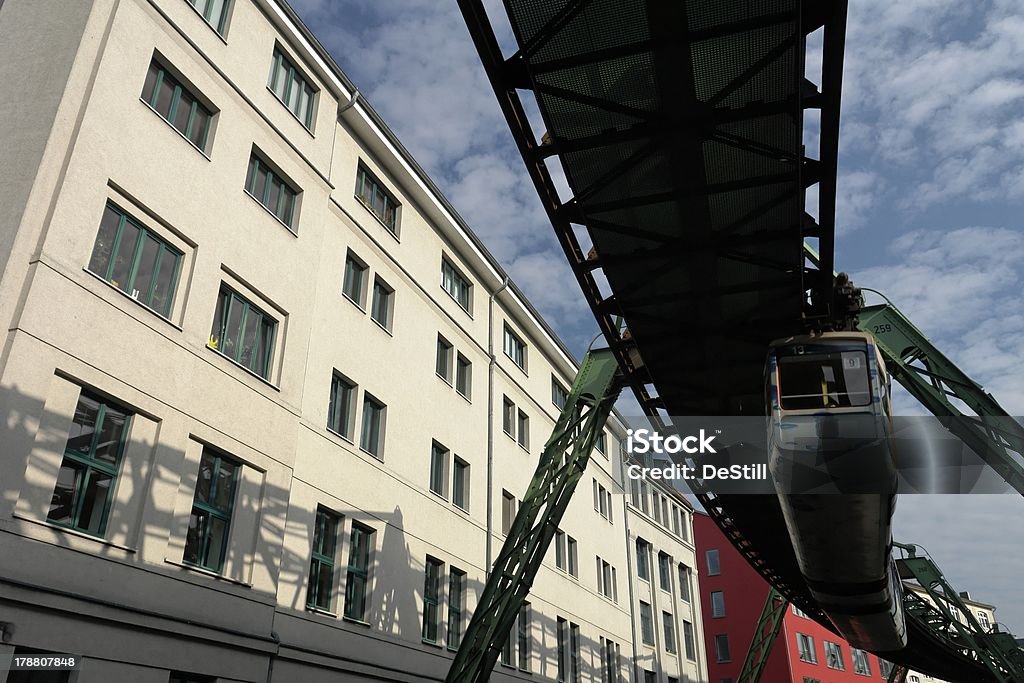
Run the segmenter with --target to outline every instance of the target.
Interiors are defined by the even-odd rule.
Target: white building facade
[[[0,313],[5,329],[0,361],[0,654],[73,653],[84,657],[81,669],[60,681],[190,683],[249,681],[442,681],[508,526],[577,368],[571,356],[291,9],[277,0],[3,0],[0,5]],[[640,641],[641,615],[634,609],[644,584],[630,568],[636,534],[693,567],[688,513],[682,529],[651,524],[624,503],[619,420],[612,418],[491,680],[616,681],[705,681],[702,655],[672,664]],[[687,606],[674,596],[669,611],[680,620]]]

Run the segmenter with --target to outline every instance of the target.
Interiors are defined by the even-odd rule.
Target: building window
[[[154,311],[165,317],[170,315],[182,254],[115,205],[108,203],[105,209],[89,263],[89,270]]]
[[[795,616],[807,619],[811,618],[802,610],[795,604],[792,604],[792,611]]]
[[[218,299],[209,344],[212,348],[261,377],[269,380],[277,322],[242,296],[223,284]]]
[[[646,581],[650,581],[650,569],[649,565],[650,559],[650,545],[645,540],[637,538],[636,543],[637,565],[637,572],[638,578]]]
[[[651,605],[640,600],[641,631],[642,641],[645,645],[653,646],[655,643],[653,625],[653,617]]]
[[[574,577],[578,577],[578,565],[577,542],[572,536],[567,536],[567,548],[568,570],[569,574]]]
[[[639,509],[640,507],[640,491],[639,480],[631,478],[630,481],[630,485],[631,503],[633,507]]]
[[[144,85],[142,99],[154,110],[200,150],[205,152],[213,114],[207,107],[199,102],[196,96],[154,59],[150,65]]]
[[[529,418],[527,414],[521,410],[519,410],[517,420],[517,442],[524,449],[529,450]]]
[[[839,670],[845,670],[845,665],[843,657],[842,650],[840,645],[829,641],[825,641],[825,646],[826,664],[829,668]]]
[[[686,602],[690,602],[691,589],[691,569],[686,565],[681,563],[678,565],[679,581],[679,589],[680,599]]]
[[[467,399],[471,399],[472,367],[472,363],[464,356],[459,352],[456,358],[455,387],[458,392]]]
[[[705,556],[706,560],[707,572],[709,576],[720,575],[719,551],[716,549],[706,550]]]
[[[552,402],[558,410],[563,410],[568,400],[569,392],[552,374],[551,383]]]
[[[502,419],[503,431],[508,435],[514,439],[515,437],[515,405],[507,396],[503,396],[503,406]]]
[[[665,649],[668,653],[676,654],[676,649],[674,627],[674,619],[672,614],[668,612],[663,612],[663,625]]]
[[[431,643],[436,643],[438,638],[439,616],[439,605],[441,578],[443,571],[443,562],[428,556],[425,563],[425,576],[423,606],[423,617],[422,640]]]
[[[279,99],[299,120],[308,129],[312,128],[316,90],[289,59],[283,54],[279,48],[275,48],[273,56],[268,84],[269,88]]]
[[[653,512],[654,519],[657,523],[661,524],[662,520],[660,511],[661,509],[659,502],[661,500],[661,496],[656,492],[652,492]]]
[[[806,662],[817,663],[816,652],[813,637],[801,633],[797,633],[797,640],[799,659]]]
[[[673,532],[676,536],[680,536],[680,511],[677,506],[673,504],[672,507],[672,526]]]
[[[607,453],[607,449],[606,434],[602,431],[598,436],[596,444],[596,448],[601,454],[606,455]]]
[[[461,643],[462,631],[462,614],[465,594],[466,574],[452,566],[449,577],[448,600],[447,643],[448,650],[456,651]]]
[[[374,283],[370,314],[371,319],[376,322],[387,331],[391,331],[394,299],[394,289],[378,277],[374,277]]]
[[[720,634],[715,636],[715,642],[716,658],[718,662],[727,662],[731,660],[728,634]]]
[[[557,681],[560,683],[566,683],[567,635],[567,621],[561,617],[557,617],[557,622],[556,626],[557,630],[556,636],[557,640]]]
[[[183,562],[218,573],[222,571],[227,547],[238,477],[241,465],[208,448],[203,448],[184,552]]]
[[[328,414],[327,428],[351,441],[353,435],[355,412],[355,402],[357,386],[335,372],[332,377]]]
[[[442,498],[446,498],[445,485],[447,477],[447,464],[449,452],[446,448],[434,441],[431,450],[430,473],[429,487],[431,491]]]
[[[648,504],[648,496],[647,485],[646,481],[641,480],[640,485],[640,507],[643,513],[648,514],[649,513]]]
[[[693,625],[690,621],[683,620],[683,631],[685,654],[688,661],[696,661],[695,645]]]
[[[187,0],[217,32],[223,35],[225,31],[230,7],[231,0]]]
[[[565,544],[565,534],[560,530],[556,530],[553,541],[555,548],[555,560],[556,568],[566,571],[566,560],[565,555],[566,551]]]
[[[670,524],[668,501],[666,497],[661,498],[662,517],[663,523],[667,529]]]
[[[466,312],[471,313],[471,284],[446,258],[442,258],[441,271],[441,286]]]
[[[516,513],[516,497],[507,491],[503,490],[502,493],[502,534],[507,535],[511,529]]]
[[[888,678],[892,671],[893,667],[892,663],[885,660],[879,658],[879,663],[880,673],[883,678]]]
[[[383,458],[383,452],[386,410],[386,406],[382,403],[367,393],[364,393],[361,440],[360,445],[361,449],[378,458]]]
[[[512,331],[510,327],[506,324],[504,328],[504,353],[520,368],[526,372],[527,367],[527,348],[525,342]]]
[[[450,384],[452,383],[453,365],[452,361],[453,357],[453,345],[440,335],[438,335],[437,341],[435,371],[437,375]]]
[[[658,559],[659,561],[659,576],[660,586],[663,591],[671,592],[672,588],[671,581],[671,559],[666,553],[659,553]]]
[[[333,599],[334,570],[336,559],[337,536],[340,520],[338,516],[322,508],[318,508],[315,519],[309,576],[307,603],[308,607],[330,611]]]
[[[362,622],[366,621],[367,595],[369,584],[370,551],[373,543],[374,531],[370,528],[353,522],[350,537],[349,559],[347,570],[345,597],[345,617]]]
[[[871,674],[869,659],[865,651],[854,648],[851,647],[851,656],[854,673],[862,675],[870,676]]]
[[[262,159],[254,152],[251,156],[248,168],[245,188],[247,192],[290,229],[295,231],[296,213],[299,191],[281,176],[279,172],[272,169],[266,160]]]
[[[983,611],[980,611],[977,613],[979,625],[986,631],[990,628],[990,621],[987,613]]]
[[[531,621],[530,603],[524,603],[520,609],[518,617],[518,665],[520,670],[530,672],[531,647],[530,649]]]
[[[657,683],[657,676],[656,672],[648,670],[644,670],[644,683]]]
[[[93,535],[103,537],[105,533],[130,422],[130,413],[120,407],[83,391],[79,396],[47,517],[48,521]]]
[[[377,219],[381,221],[390,232],[397,235],[398,231],[398,218],[400,205],[393,196],[384,188],[383,184],[367,170],[361,163],[357,171],[357,175],[355,195]]]
[[[363,310],[365,306],[365,286],[368,267],[349,250],[346,257],[342,291],[343,295]]]
[[[506,637],[500,652],[500,660],[502,665],[509,667],[514,667],[513,661],[516,636],[516,625],[514,622]]]
[[[716,618],[725,617],[725,608],[724,591],[712,591],[710,595],[712,612],[712,617]]]
[[[579,626],[574,623],[570,623],[570,670],[573,683],[580,683],[581,679],[581,672],[580,641]]]
[[[469,501],[469,464],[457,457],[453,457],[453,466],[452,503],[461,509],[468,511]]]

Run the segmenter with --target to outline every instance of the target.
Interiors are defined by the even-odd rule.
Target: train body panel
[[[891,559],[891,522],[896,500],[896,473],[891,442],[891,418],[888,374],[873,339],[864,333],[842,332],[782,339],[771,344],[766,369],[766,403],[769,407],[769,468],[775,481],[785,521],[804,578],[818,603],[852,646],[877,652],[901,649],[907,643],[899,583]]]

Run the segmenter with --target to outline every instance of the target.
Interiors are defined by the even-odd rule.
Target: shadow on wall
[[[0,533],[1,547],[0,584],[33,585],[43,591],[56,586],[96,603],[115,603],[131,609],[152,611],[177,620],[193,619],[199,611],[210,626],[239,629],[241,616],[246,614],[243,631],[268,638],[273,628],[273,610],[249,599],[255,589],[226,583],[165,561],[182,562],[181,554],[170,558],[172,537],[185,527],[186,510],[173,510],[180,491],[193,497],[197,473],[180,445],[162,443],[158,419],[151,430],[129,428],[106,525],[99,543],[70,532],[46,520],[58,502],[55,490],[72,430],[78,430],[71,415],[48,410],[42,400],[19,391],[17,387],[0,387]],[[241,539],[232,528],[225,560],[228,566],[252,552],[252,566],[277,568],[272,596],[294,596],[283,603],[278,599],[277,610],[305,614],[316,509],[289,508],[289,491],[264,480],[259,496],[236,494],[231,518],[254,518],[253,536]],[[367,620],[374,630],[409,643],[422,643],[426,557],[413,557],[406,536],[406,520],[399,505],[391,511],[338,510],[351,520],[373,528],[380,538],[370,556],[370,593],[367,597]],[[558,624],[555,616],[531,610],[528,666],[532,673],[555,679],[557,674]],[[440,575],[437,643],[423,648],[447,657],[449,581],[451,565],[446,563]],[[585,634],[592,628],[580,620],[579,665],[582,676],[600,677],[600,642]],[[339,533],[336,551],[336,611],[342,614],[350,539],[347,534]],[[513,668],[497,663],[495,674],[519,669],[521,644],[517,627],[512,628]],[[75,556],[82,570],[70,573],[60,568],[66,559],[60,548],[87,549]],[[332,650],[359,659],[359,639],[355,636],[335,644]],[[465,604],[474,604],[483,589],[482,581],[465,577]],[[571,658],[568,624],[577,620],[566,614],[566,672]],[[44,642],[18,642],[17,634],[12,646],[46,648],[52,645]],[[123,406],[116,396],[107,396],[90,388],[91,393]],[[464,608],[461,629],[463,634],[471,616]],[[81,654],[89,657],[88,640],[82,640]],[[344,500],[346,491],[335,490],[332,495]],[[354,457],[339,447],[339,457]],[[29,533],[42,544],[22,538]],[[184,572],[191,581],[176,581]],[[623,670],[628,669],[628,658],[623,654]],[[127,539],[115,545],[105,539]],[[248,611],[237,611],[243,600]]]

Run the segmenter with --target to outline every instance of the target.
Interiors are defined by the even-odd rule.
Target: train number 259
[[[877,335],[877,334],[881,334],[891,332],[892,328],[891,324],[886,323],[886,324],[873,325],[873,333]]]

